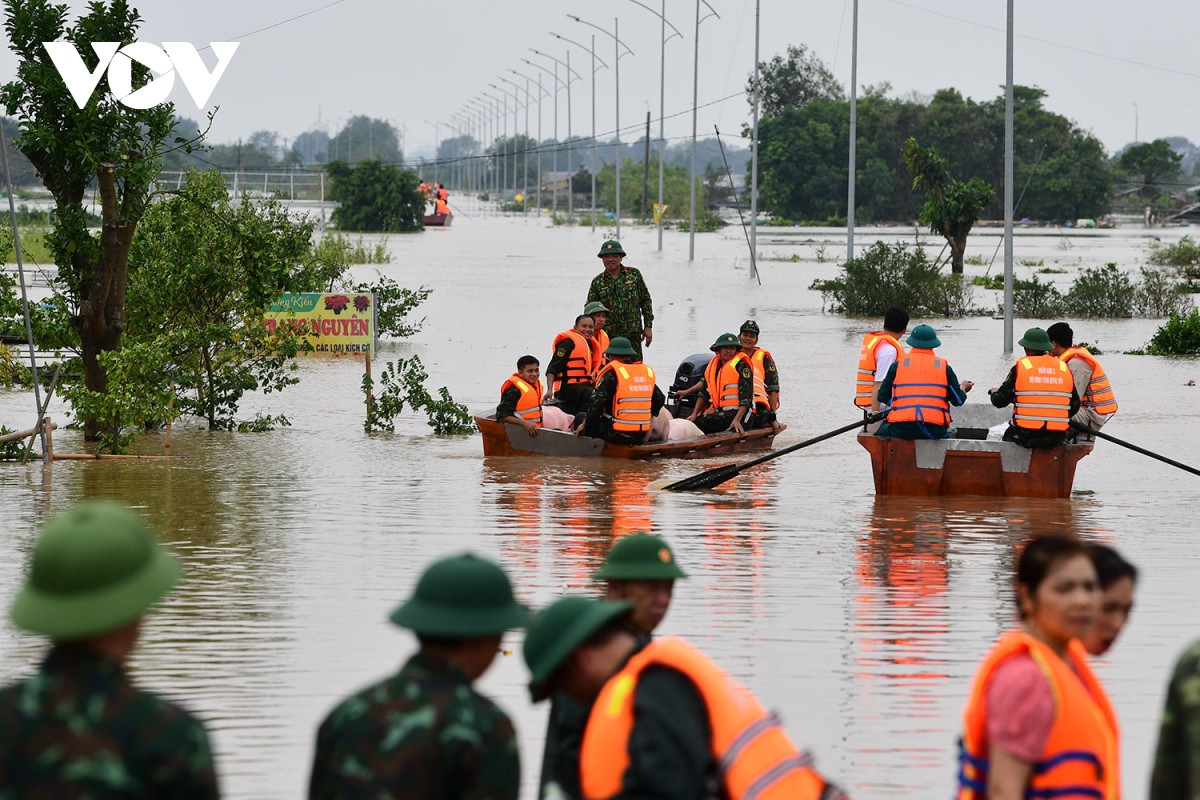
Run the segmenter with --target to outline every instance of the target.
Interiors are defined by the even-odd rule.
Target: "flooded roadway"
[[[1035,532],[1068,531],[1115,544],[1143,571],[1132,622],[1099,671],[1122,719],[1124,797],[1144,798],[1165,682],[1176,654],[1200,632],[1200,606],[1194,601],[1196,477],[1104,442],[1080,464],[1071,500],[875,498],[866,454],[848,434],[764,464],[711,492],[678,495],[647,492],[652,480],[681,478],[726,461],[641,463],[483,458],[478,437],[433,437],[422,419],[406,415],[393,434],[364,435],[358,360],[305,360],[300,386],[243,405],[288,415],[294,426],[265,434],[228,434],[175,428],[173,462],[56,463],[51,471],[0,464],[0,597],[8,605],[39,522],[83,497],[112,496],[139,507],[188,565],[185,580],[149,623],[133,668],[141,684],[183,701],[210,725],[225,793],[232,798],[293,798],[303,795],[317,723],[339,697],[394,670],[413,649],[412,638],[385,621],[431,558],[468,548],[496,557],[511,573],[523,600],[540,606],[564,590],[596,591],[589,577],[616,536],[646,529],[669,537],[690,579],[680,582],[662,632],[687,636],[782,713],[792,737],[814,749],[820,768],[861,798],[944,798],[952,792],[958,719],[975,664],[1013,615],[1009,578],[1015,544]],[[643,270],[656,305],[655,339],[646,356],[665,388],[680,361],[752,317],[780,366],[783,388],[781,447],[855,421],[850,387],[861,334],[871,323],[824,315],[812,279],[834,276],[845,244],[838,231],[760,232],[762,286],[750,279],[745,244],[735,229],[697,236],[697,262],[687,264],[687,234],[668,232],[661,256],[652,231],[624,228],[627,262]],[[425,330],[409,341],[383,343],[378,359],[419,354],[438,385],[476,412],[494,408],[500,384],[527,351],[548,362],[552,335],[570,326],[600,265],[593,253],[612,231],[548,227],[543,221],[479,216],[466,204],[452,229],[387,239],[394,259],[379,270],[408,286],[430,285]],[[1147,342],[1159,320],[1074,321],[1077,338],[1099,343],[1122,409],[1105,432],[1197,465],[1197,361],[1120,355]],[[1056,278],[1065,287],[1082,265],[1145,263],[1142,230],[1017,237],[1017,258],[1069,270]],[[957,375],[984,390],[1001,382],[1011,362],[1001,351],[1002,322],[975,317],[934,323]],[[546,709],[529,705],[524,664],[516,656],[500,657],[481,685],[515,717],[522,747],[525,797],[533,797]],[[33,669],[44,644],[5,623],[0,628],[0,678],[6,682]],[[29,394],[0,390],[0,422],[27,428],[33,404]],[[992,258],[998,231],[973,234],[968,253]],[[78,433],[59,431],[55,449],[80,451]],[[137,447],[161,453],[161,436],[144,436]],[[991,308],[996,294],[978,290],[977,302]],[[912,230],[884,233],[912,241]],[[878,237],[859,229],[860,245]]]

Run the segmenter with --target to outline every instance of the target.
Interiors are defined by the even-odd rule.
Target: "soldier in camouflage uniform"
[[[471,553],[434,562],[422,575],[411,598],[391,614],[392,623],[414,630],[421,648],[398,673],[342,701],[326,718],[319,729],[308,797],[321,800],[365,798],[399,800],[517,800],[520,774],[515,731],[507,715],[493,702],[474,691],[471,684],[485,672],[497,654],[504,630],[526,626],[528,613],[515,601],[509,580],[500,567]]]
[[[1193,643],[1178,659],[1168,687],[1152,773],[1149,800],[1200,800],[1200,640]]]
[[[157,544],[139,516],[113,502],[86,502],[48,522],[34,547],[28,578],[11,606],[11,619],[21,628],[51,637],[53,645],[37,674],[0,691],[0,800],[99,800],[134,797],[203,800],[220,797],[208,737],[202,724],[180,707],[132,686],[122,667],[137,641],[141,616],[178,581],[179,563]]]
[[[651,297],[641,273],[635,268],[622,265],[623,258],[626,254],[618,240],[609,240],[604,242],[598,255],[603,261],[604,271],[592,279],[585,303],[600,302],[610,310],[604,328],[611,338],[626,337],[632,344],[640,361],[642,357],[641,344],[650,345],[653,337],[653,313]]]

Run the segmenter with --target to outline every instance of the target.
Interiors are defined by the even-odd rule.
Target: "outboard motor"
[[[667,407],[674,418],[679,419],[688,417],[696,406],[699,394],[694,393],[684,397],[679,397],[678,392],[691,388],[700,382],[703,377],[705,369],[714,356],[710,351],[693,355],[688,357],[681,362],[677,370],[675,379],[669,389]]]

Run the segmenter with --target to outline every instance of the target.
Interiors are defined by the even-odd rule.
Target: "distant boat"
[[[424,225],[427,227],[449,227],[453,219],[453,214],[435,214],[437,213],[424,216]]]

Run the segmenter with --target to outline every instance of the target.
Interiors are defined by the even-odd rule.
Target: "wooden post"
[[[164,446],[164,455],[170,456],[172,425],[172,414],[175,388],[173,382],[170,382],[170,389],[171,395],[168,404],[167,416]]]
[[[37,436],[41,431],[41,421],[45,413],[54,394],[57,383],[61,375],[63,365],[60,360],[57,366],[48,389],[46,397],[39,410],[39,421],[35,426],[29,438],[30,439],[22,455],[21,464],[25,464],[33,448]]]
[[[373,390],[369,386],[366,392],[366,405],[367,421],[370,422],[373,411]],[[365,369],[365,375],[369,382],[371,378],[371,357],[369,349],[364,355]]]
[[[45,465],[48,466],[53,463],[54,457],[53,449],[52,432],[55,427],[48,416],[43,419],[43,428],[45,440],[46,458]]]

